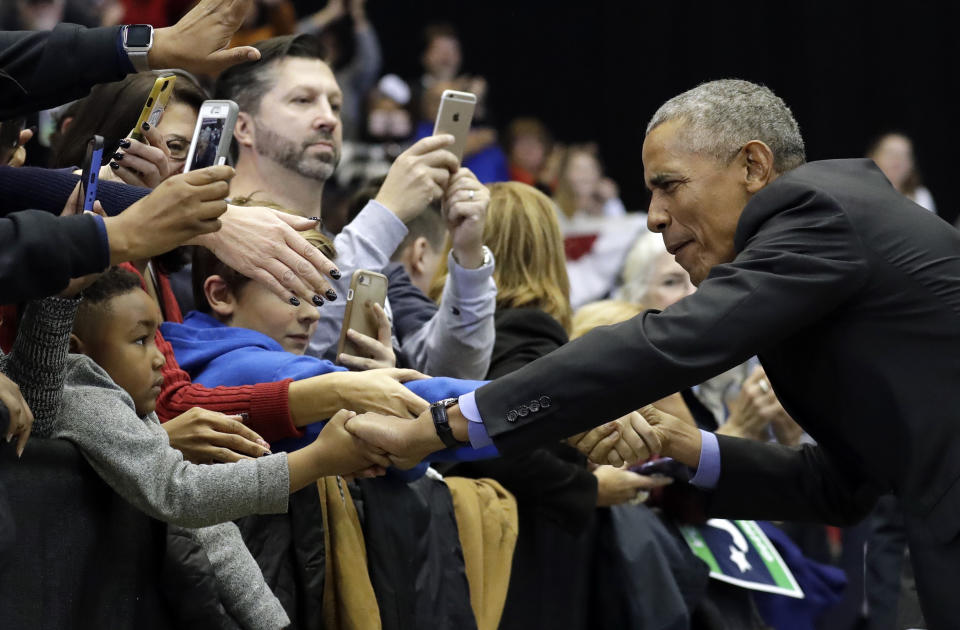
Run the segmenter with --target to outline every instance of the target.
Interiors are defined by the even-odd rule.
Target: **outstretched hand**
[[[568,439],[568,443],[587,455],[590,460],[597,464],[607,464],[617,467],[627,464],[635,464],[661,452],[662,446],[661,437],[640,412],[634,411],[614,421]]]
[[[228,48],[229,42],[242,25],[252,6],[253,0],[201,0],[173,26],[156,30],[154,34],[154,44],[148,55],[148,63],[152,69],[181,68],[193,73],[214,76],[226,69],[239,63],[259,60],[260,54],[256,48],[249,46]]]

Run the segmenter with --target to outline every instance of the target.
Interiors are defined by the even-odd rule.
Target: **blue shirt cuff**
[[[480,449],[493,444],[493,443],[487,432],[482,420],[480,413],[475,400],[475,392],[469,392],[460,396],[458,400],[460,411],[469,422],[468,427],[468,433],[471,445],[475,449]]]
[[[690,483],[702,489],[708,490],[715,488],[718,482],[720,473],[720,452],[717,437],[712,433],[701,429],[701,452],[696,474],[691,478]]]
[[[137,72],[124,47],[123,46],[123,30],[122,26],[118,31],[116,43],[118,58],[121,70],[129,74],[135,74]]]
[[[100,215],[91,213],[91,215],[95,220],[100,237],[103,253],[104,251],[104,256],[107,261],[107,265],[109,266],[110,254],[109,240],[104,220]]]

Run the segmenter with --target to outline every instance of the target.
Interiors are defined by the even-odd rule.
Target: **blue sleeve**
[[[691,479],[690,483],[702,489],[708,490],[715,488],[718,482],[720,473],[720,453],[718,441],[715,434],[701,429],[701,449],[699,462],[696,473]]]

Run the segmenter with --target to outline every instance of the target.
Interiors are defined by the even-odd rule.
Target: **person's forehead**
[[[672,120],[664,123],[652,129],[643,142],[642,157],[645,179],[649,183],[651,179],[659,175],[684,172],[692,168],[703,160],[702,156],[689,149],[684,132],[684,121]]]
[[[299,87],[307,87],[331,94],[342,94],[332,70],[323,60],[294,57],[289,57],[278,62],[274,74],[274,84],[271,92],[278,93],[286,92]]]
[[[106,318],[110,320],[109,328],[124,334],[144,325],[151,326],[158,326],[162,320],[158,306],[148,294],[141,289],[136,289],[115,297],[110,300]]]

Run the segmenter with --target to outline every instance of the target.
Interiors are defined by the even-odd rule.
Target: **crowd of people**
[[[851,384],[845,368],[886,387],[862,358],[824,356],[804,337],[866,341],[857,319],[869,310],[880,335],[894,316],[938,317],[934,307],[892,291],[842,247],[926,291],[957,314],[956,232],[937,218],[932,193],[922,185],[906,134],[886,132],[866,150],[867,160],[807,164],[790,110],[766,88],[737,80],[707,83],[664,104],[648,127],[643,158],[650,208],[626,208],[594,142],[564,143],[537,117],[494,121],[486,79],[463,74],[461,40],[451,24],[424,25],[421,77],[382,74],[384,52],[361,0],[330,0],[321,8],[288,0],[14,0],[0,14],[0,428],[10,444],[0,447],[0,594],[4,627],[308,628],[833,629],[950,627],[948,607],[931,584],[930,550],[957,537],[947,524],[921,540],[917,521],[938,508],[956,476],[892,420],[882,461],[850,444],[870,429],[840,394],[805,396],[822,376]],[[756,518],[804,593],[799,599],[719,578],[684,532],[719,517]],[[842,190],[918,223],[936,262],[873,247],[874,234],[823,201],[813,168],[849,177]],[[213,98],[238,104],[229,164],[183,172],[203,102]],[[452,154],[453,136],[432,133],[443,91],[473,92],[478,102],[461,161]],[[103,136],[94,211],[83,212],[78,178],[92,136]],[[158,76],[177,78],[163,116],[134,130]],[[697,190],[708,167],[741,174],[741,189]],[[741,216],[695,217],[688,208],[707,199],[748,207]],[[386,279],[383,300],[353,301],[362,277]],[[960,326],[943,334],[928,322],[917,336],[950,352]],[[153,25],[144,58],[127,41],[128,23]],[[947,454],[955,432],[929,414],[927,429]],[[928,502],[909,493],[933,476],[941,493]],[[372,336],[343,325],[348,308],[366,318]],[[759,201],[783,198],[788,211],[762,217]],[[911,401],[890,394],[886,415],[900,415]],[[830,411],[850,416],[843,432],[830,426]],[[528,422],[563,413],[540,433]],[[894,248],[899,231],[875,228]],[[938,375],[947,381],[957,370],[942,364]],[[790,372],[798,352],[807,364]]]

